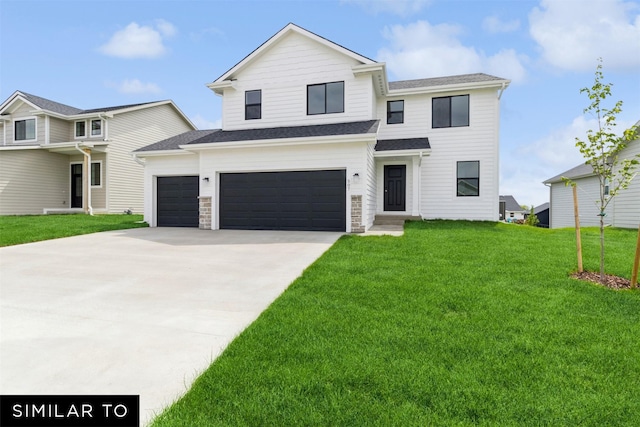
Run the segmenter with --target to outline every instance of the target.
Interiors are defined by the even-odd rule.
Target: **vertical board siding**
[[[238,73],[235,88],[225,90],[223,100],[223,121],[225,130],[231,130],[264,127],[293,126],[365,120],[372,118],[371,96],[372,90],[371,79],[355,78],[351,68],[357,61],[319,43],[296,33],[291,33],[279,41],[250,66]],[[307,115],[307,85],[344,80],[345,84],[345,113]],[[246,90],[262,90],[262,118],[258,120],[244,120],[244,96]]]
[[[62,209],[69,208],[69,156],[57,154],[42,150],[28,150],[6,150],[0,151],[0,215],[33,214],[42,214],[44,208],[53,208]]]
[[[103,178],[106,184],[107,204],[106,208],[112,213],[121,213],[129,209],[141,214],[144,210],[144,172],[143,167],[134,161],[131,154],[134,150],[192,129],[169,104],[153,107],[115,115],[108,123],[109,149],[106,162],[103,164],[105,171]]]

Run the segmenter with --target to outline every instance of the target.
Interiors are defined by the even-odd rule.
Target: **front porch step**
[[[374,221],[374,226],[379,225],[396,225],[403,226],[405,221],[410,220],[414,220],[418,221],[422,218],[418,216],[404,215],[376,215]]]

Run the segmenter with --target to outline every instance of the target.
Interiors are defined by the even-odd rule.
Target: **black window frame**
[[[255,90],[245,91],[245,120],[257,120],[261,119],[261,112],[262,98],[261,89]],[[259,102],[249,102],[249,96],[257,93],[259,96]]]
[[[344,81],[334,81],[336,82],[331,82],[316,84],[307,85],[307,115],[332,114],[344,113],[345,109],[345,86]],[[310,112],[310,99],[311,101],[310,92],[310,88],[317,88],[322,86],[324,87],[324,110],[320,112]],[[339,110],[334,110],[328,111],[330,103],[328,101],[328,93],[329,95],[328,86],[331,85],[336,85],[341,84],[341,99],[340,106]]]
[[[404,100],[391,100],[387,102],[387,124],[400,124],[404,123]],[[392,110],[392,104],[398,104],[399,102],[401,105],[401,110]]]
[[[460,95],[441,97],[432,97],[432,128],[436,129],[456,127],[468,127],[470,124],[470,105],[469,103],[470,97],[469,94]],[[460,124],[454,123],[453,116],[454,118],[453,109],[453,98],[466,98],[466,121]],[[446,110],[447,108],[446,116],[441,117],[437,117],[438,111],[441,110],[434,105],[444,100],[447,100]]]
[[[476,160],[472,161],[458,161],[456,164],[456,197],[480,197],[480,161]],[[460,166],[467,163],[476,163],[477,176],[461,176]],[[461,183],[469,183],[474,181],[475,185],[470,186],[476,188],[476,194],[468,194],[460,190]]]
[[[90,167],[90,183],[91,187],[102,187],[102,162],[91,162]]]
[[[22,142],[27,141],[33,141],[37,140],[37,119],[33,117],[21,119],[14,121],[14,141],[18,141]],[[33,122],[33,138],[28,137],[28,122]]]

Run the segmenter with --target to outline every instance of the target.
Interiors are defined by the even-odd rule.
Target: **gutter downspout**
[[[140,165],[144,167],[146,164],[146,162],[138,158],[136,153],[131,153],[133,160]]]
[[[552,196],[551,188],[552,190],[552,185],[551,183],[547,183],[549,184],[543,182],[543,185],[547,186],[549,189],[549,221],[548,228],[550,229],[552,228],[551,224],[552,220],[551,211],[552,213],[552,199],[551,194]]]
[[[500,100],[502,95],[506,88],[506,84],[504,81],[502,84],[502,87],[499,92],[498,96],[498,100]]]
[[[89,215],[93,216],[93,212],[91,200],[91,181],[90,176],[91,170],[91,155],[79,147],[80,143],[76,143],[75,148],[84,155],[87,161],[88,167],[82,169],[88,169],[82,173],[89,174],[87,181],[87,203],[88,211]],[[84,184],[84,178],[83,181]]]

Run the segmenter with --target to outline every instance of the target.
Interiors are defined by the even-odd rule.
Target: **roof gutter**
[[[498,96],[498,100],[500,100],[503,93],[507,86],[506,81],[505,83],[503,80],[501,89],[499,91]]]
[[[145,167],[146,163],[146,161],[144,161],[139,158],[138,157],[137,153],[133,152],[134,153],[131,153],[133,160],[140,165],[144,167]]]
[[[76,143],[75,148],[84,155],[87,161],[88,168],[83,168],[83,174],[90,174],[91,166],[91,155],[84,150],[80,148],[80,143]],[[91,187],[90,176],[87,180],[87,205],[88,213],[93,217],[93,212],[91,200]],[[84,175],[83,177],[83,185],[84,183]]]

